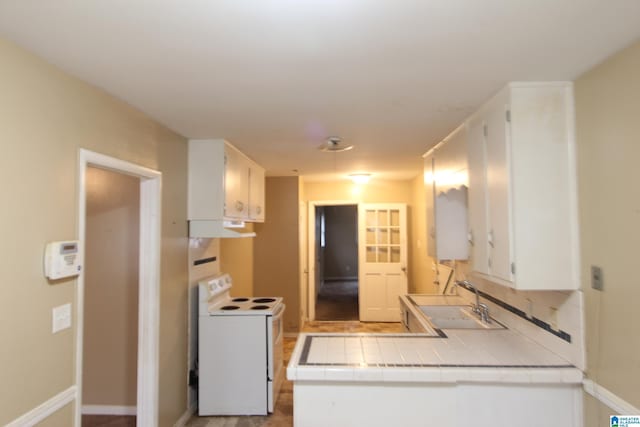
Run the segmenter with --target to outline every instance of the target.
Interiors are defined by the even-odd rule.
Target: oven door
[[[267,341],[269,345],[267,352],[268,392],[267,398],[268,406],[268,412],[273,412],[275,404],[283,379],[284,372],[283,359],[283,316],[285,309],[285,305],[281,304],[279,308],[274,313],[267,321]]]

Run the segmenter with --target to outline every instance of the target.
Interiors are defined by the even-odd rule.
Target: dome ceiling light
[[[351,173],[353,174],[349,174],[349,178],[356,184],[364,184],[368,183],[371,177],[371,173]]]

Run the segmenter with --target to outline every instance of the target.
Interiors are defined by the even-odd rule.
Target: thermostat
[[[78,275],[82,268],[82,254],[80,241],[65,241],[51,242],[46,245],[44,260],[44,266],[45,276],[52,280],[64,278]]]

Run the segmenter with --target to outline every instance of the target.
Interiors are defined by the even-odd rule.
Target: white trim
[[[611,409],[617,414],[622,415],[633,415],[640,414],[640,408],[637,408],[623,399],[613,393],[600,385],[589,379],[585,379],[583,382],[583,387],[586,392]]]
[[[190,406],[187,410],[176,422],[173,427],[184,427],[191,418],[195,412],[197,408],[194,406]]]
[[[114,415],[129,416],[133,416],[137,415],[137,406],[125,406],[103,405],[82,405],[82,415]]]
[[[25,414],[9,423],[4,427],[30,427],[35,425],[44,420],[77,398],[77,386],[71,386]]]
[[[78,182],[78,239],[85,241],[86,205],[86,170],[89,165],[140,178],[140,218],[138,335],[137,422],[139,426],[152,426],[158,424],[159,328],[160,256],[161,228],[161,173],[157,171],[128,162],[80,148],[79,153]],[[75,386],[77,388],[74,426],[81,426],[84,306],[84,270],[77,279],[76,302],[76,359]]]

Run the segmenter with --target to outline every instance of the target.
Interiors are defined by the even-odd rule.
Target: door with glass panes
[[[399,296],[407,293],[407,279],[406,208],[406,204],[359,204],[359,222],[359,315],[361,321],[395,322],[400,321],[400,315]]]

